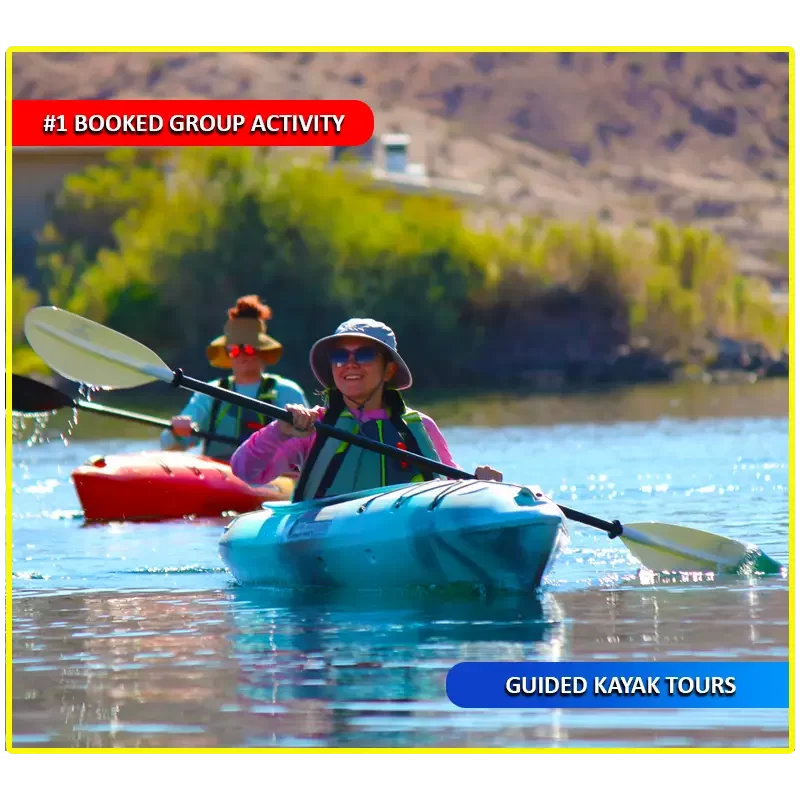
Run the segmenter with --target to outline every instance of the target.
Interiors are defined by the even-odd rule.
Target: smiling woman
[[[359,490],[435,479],[433,474],[412,464],[393,460],[317,433],[312,426],[319,420],[345,431],[400,448],[457,468],[439,428],[430,417],[406,406],[400,392],[413,384],[411,372],[398,351],[394,332],[383,323],[372,319],[350,319],[338,327],[333,335],[318,340],[311,349],[310,361],[313,374],[324,388],[325,406],[311,409],[299,404],[287,404],[285,408],[292,413],[293,423],[273,422],[249,438],[232,456],[231,465],[235,475],[253,485],[264,483],[296,464],[303,466],[294,497],[295,501],[338,495]],[[483,465],[474,472],[478,479],[502,481],[502,473]]]

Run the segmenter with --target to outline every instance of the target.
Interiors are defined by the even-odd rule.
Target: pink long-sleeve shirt
[[[255,486],[266,484],[278,476],[292,471],[295,466],[301,468],[308,458],[317,435],[315,431],[306,437],[293,437],[284,435],[279,428],[279,423],[275,421],[256,432],[240,445],[231,458],[230,465],[234,475],[249,484]],[[460,469],[454,461],[444,438],[434,420],[424,414],[420,413],[421,420],[442,463]],[[384,409],[360,412],[352,411],[353,415],[362,423],[373,420],[385,420],[390,418]]]

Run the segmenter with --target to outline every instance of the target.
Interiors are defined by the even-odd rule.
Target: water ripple
[[[218,543],[224,520],[84,526],[69,473],[95,452],[134,452],[144,445],[134,440],[81,441],[73,438],[68,449],[59,442],[13,447],[13,740],[15,747],[378,746],[786,746],[786,711],[714,714],[700,711],[631,714],[616,712],[463,713],[449,705],[443,690],[448,668],[462,660],[554,661],[775,660],[788,658],[788,576],[717,576],[703,571],[656,575],[644,569],[622,542],[584,525],[570,525],[570,539],[535,597],[443,597],[429,593],[297,592],[236,587],[219,558]],[[455,458],[467,469],[486,462],[501,467],[509,482],[540,485],[549,496],[604,519],[659,521],[706,529],[752,543],[785,564],[788,560],[788,423],[786,417],[699,419],[597,423],[610,406],[594,398],[591,422],[532,427],[519,418],[503,428],[442,425]],[[525,415],[537,414],[539,399],[525,402]]]

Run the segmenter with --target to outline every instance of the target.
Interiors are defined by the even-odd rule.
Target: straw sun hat
[[[227,351],[227,346],[238,345],[250,345],[256,349],[262,360],[268,365],[275,364],[282,355],[283,347],[279,342],[267,334],[266,321],[263,317],[270,312],[268,307],[259,305],[256,297],[254,305],[252,297],[238,299],[236,308],[231,310],[222,335],[214,339],[207,347],[207,359],[212,366],[224,369],[231,369],[232,363]],[[261,316],[256,315],[260,310]]]

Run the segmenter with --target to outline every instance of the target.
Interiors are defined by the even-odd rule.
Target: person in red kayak
[[[212,341],[207,348],[207,357],[212,366],[230,371],[229,376],[209,383],[277,405],[296,404],[303,405],[307,402],[303,391],[297,383],[265,370],[279,361],[283,351],[282,345],[266,333],[266,322],[271,318],[272,310],[255,295],[239,297],[234,307],[230,308],[223,334]],[[193,435],[194,430],[245,440],[269,421],[262,415],[195,392],[181,413],[171,419],[173,429],[165,431],[161,437],[162,450],[185,450],[197,444],[199,440]],[[219,460],[228,461],[236,446],[204,440],[202,453]]]
[[[439,477],[410,462],[402,462],[316,433],[312,426],[318,419],[343,430],[408,450],[457,468],[445,440],[433,419],[406,406],[401,393],[412,385],[411,372],[398,352],[394,332],[383,323],[372,319],[350,319],[339,326],[333,335],[318,340],[310,350],[311,369],[324,390],[325,405],[309,409],[305,404],[289,403],[284,407],[292,413],[293,423],[274,421],[254,434],[238,448],[230,460],[233,474],[251,485],[264,484],[294,465],[301,465],[301,471],[294,495],[295,501],[336,495],[371,488],[435,479]],[[475,473],[479,479],[502,481],[502,474],[488,466],[480,466]]]

